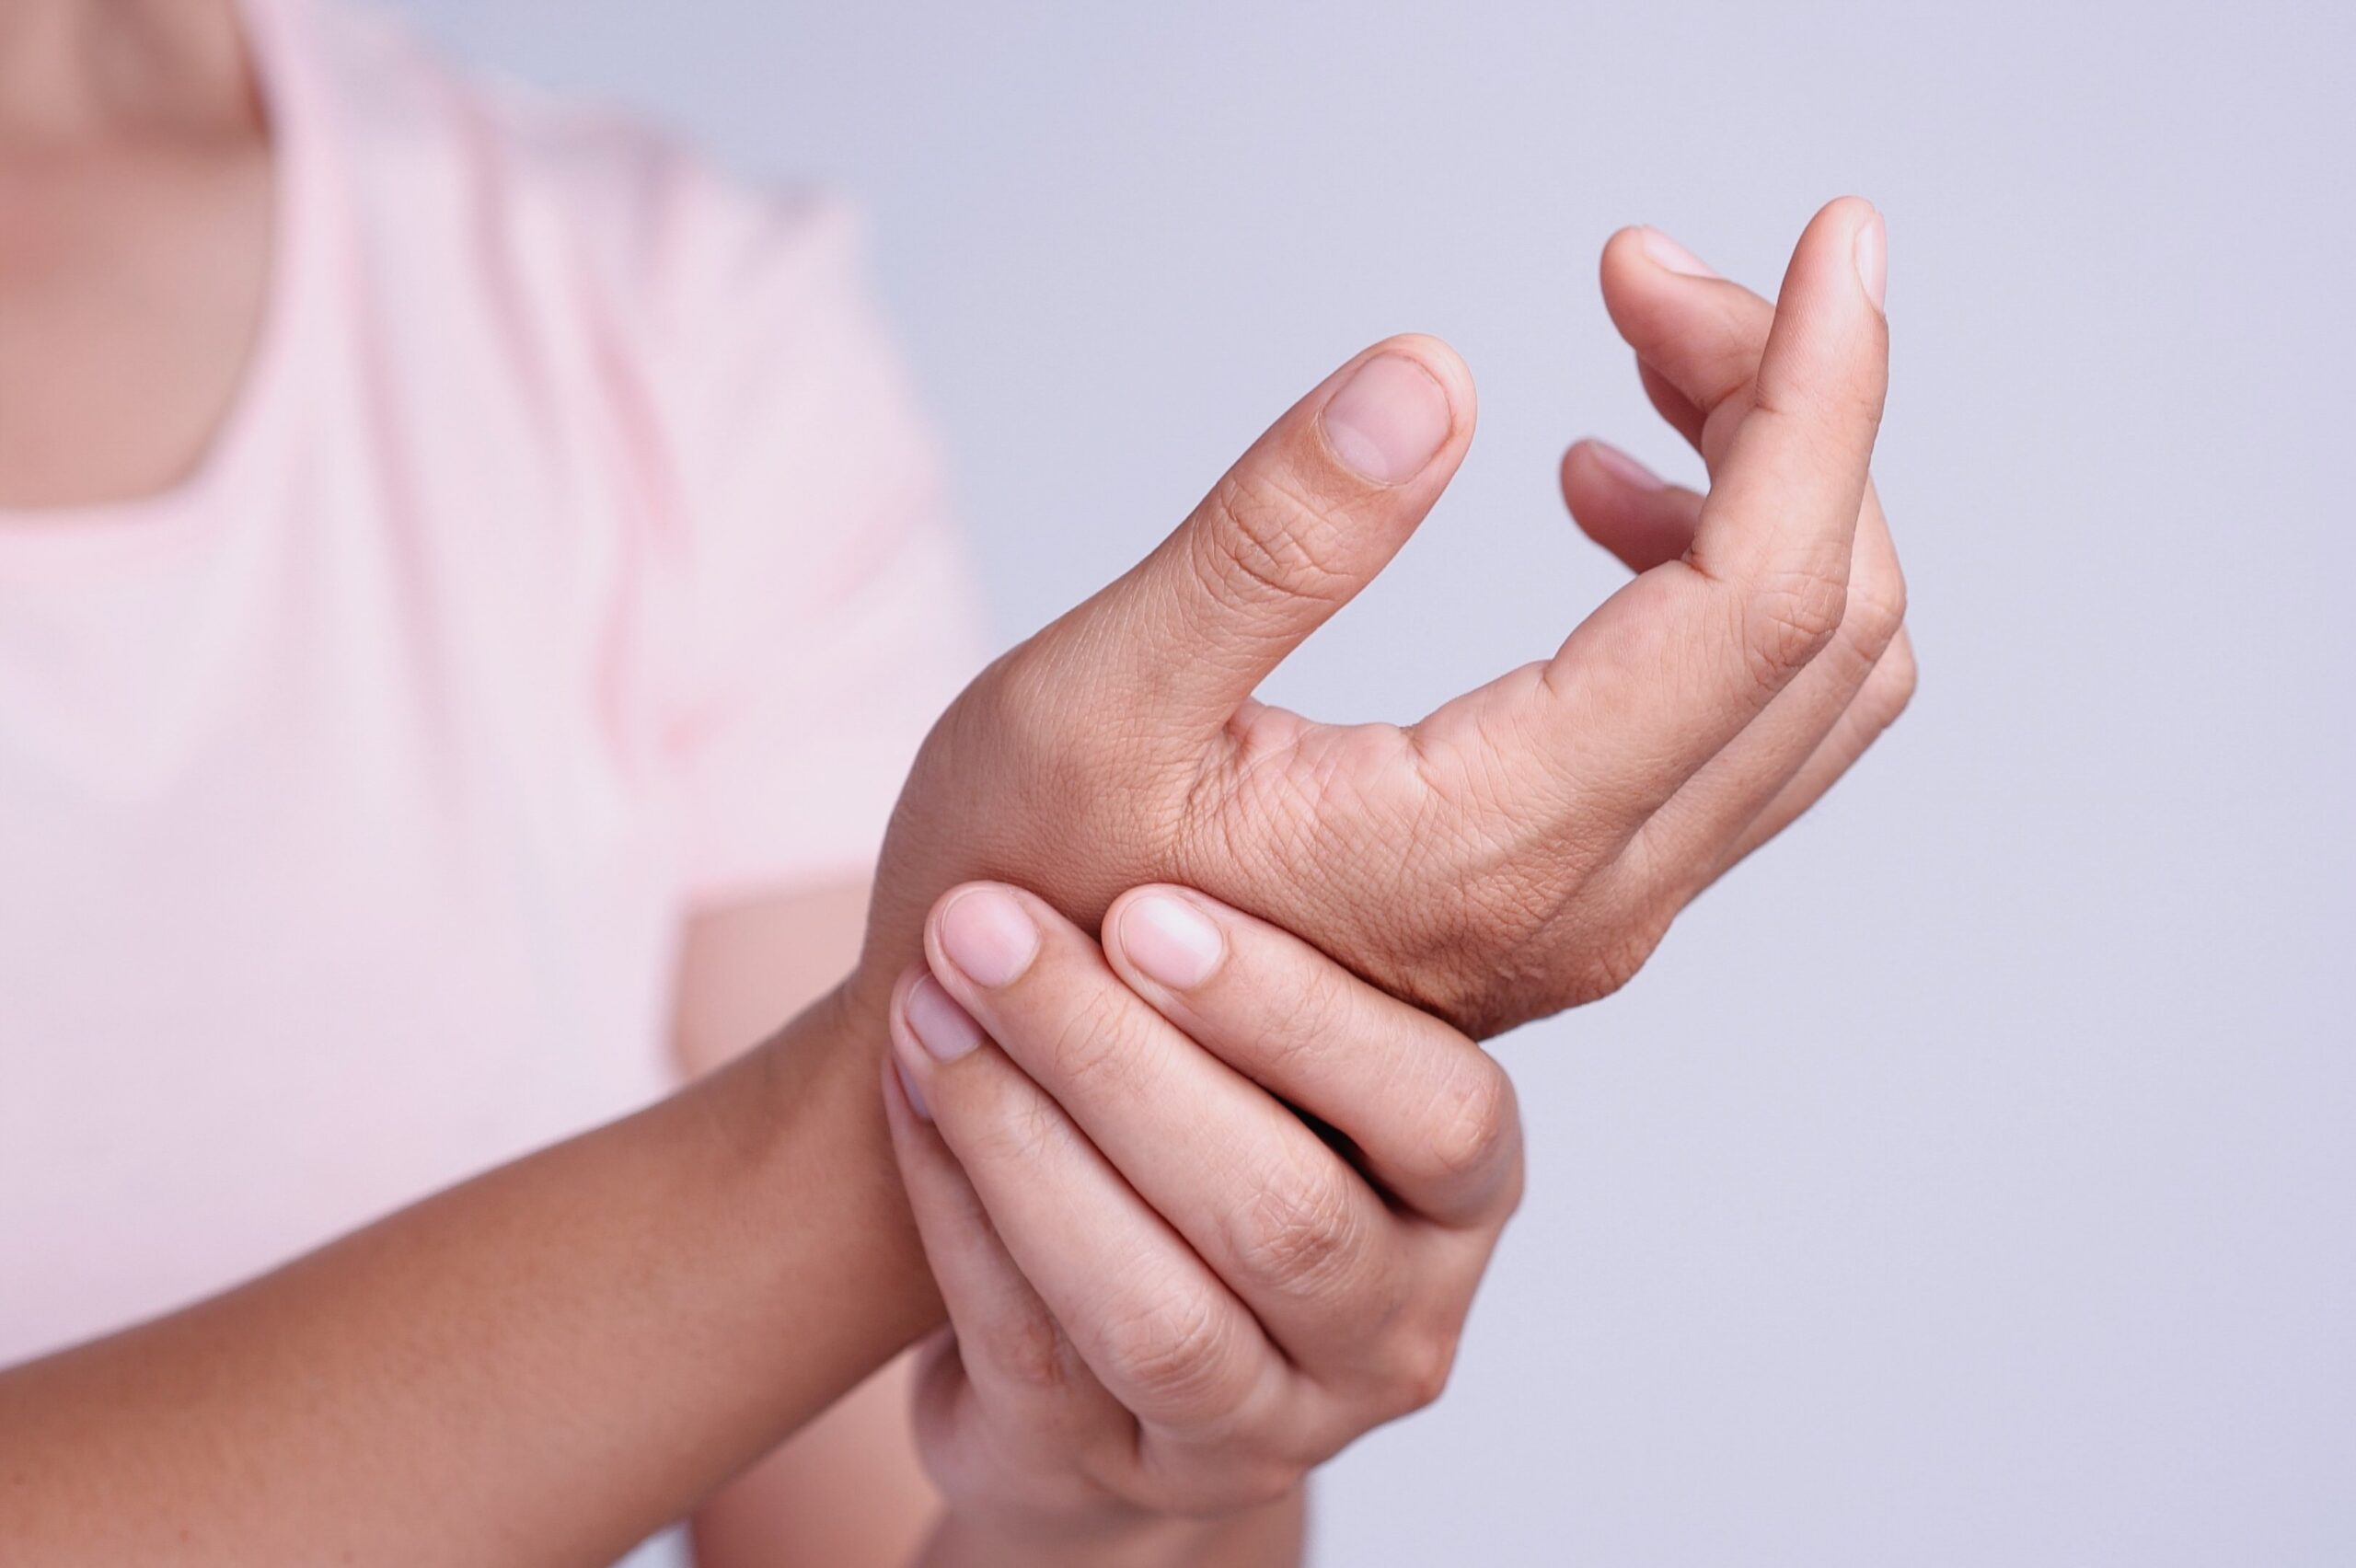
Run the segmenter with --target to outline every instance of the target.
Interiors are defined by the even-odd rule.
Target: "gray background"
[[[1766,287],[1816,204],[1857,190],[1888,213],[1897,366],[1878,471],[1911,572],[1924,682],[1914,710],[1831,801],[1696,908],[1625,995],[1504,1043],[1527,1105],[1535,1171],[1447,1400],[1333,1466],[1319,1523],[1322,1564],[2320,1564],[2356,1562],[2356,1079],[2348,1019],[2351,905],[2350,522],[2351,29],[2347,6],[832,6],[637,0],[409,0],[444,38],[538,79],[645,105],[752,169],[823,176],[869,204],[884,281],[951,442],[1000,634],[1009,641],[1125,567],[1279,409],[1366,340],[1409,327],[1448,336],[1482,379],[1484,430],[1462,478],[1392,571],[1277,678],[1271,695],[1324,717],[1404,717],[1553,643],[1619,574],[1561,515],[1552,468],[1569,438],[1603,432],[1681,477],[1697,468],[1649,414],[1595,297],[1592,259],[1614,225],[1655,222],[1727,271]]]

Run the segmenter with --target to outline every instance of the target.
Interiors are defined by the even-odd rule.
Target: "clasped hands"
[[[1624,985],[1694,895],[1819,798],[1903,708],[1913,684],[1900,571],[1868,472],[1887,382],[1881,219],[1854,198],[1831,204],[1807,225],[1773,306],[1648,229],[1615,235],[1602,259],[1603,296],[1656,409],[1702,453],[1707,494],[1662,484],[1609,448],[1582,443],[1564,459],[1563,493],[1579,525],[1636,572],[1547,658],[1507,674],[1412,724],[1325,725],[1252,699],[1265,675],[1385,565],[1447,486],[1472,435],[1472,382],[1444,345],[1411,336],[1368,349],[1287,412],[1139,566],[994,663],[942,717],[908,780],[881,864],[865,958],[845,995],[888,1020],[895,1066],[884,1090],[895,1149],[951,1323],[926,1353],[918,1424],[933,1471],[953,1500],[1044,1531],[1138,1530],[1279,1498],[1347,1441],[1438,1394],[1480,1274],[1520,1191],[1520,1139],[1510,1083],[1474,1042]]]

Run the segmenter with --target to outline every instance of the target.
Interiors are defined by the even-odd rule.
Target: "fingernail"
[[[1684,247],[1657,229],[1646,226],[1641,230],[1642,244],[1646,253],[1656,264],[1671,272],[1688,276],[1714,279],[1721,276]]]
[[[931,975],[924,975],[910,989],[903,1004],[903,1012],[910,1033],[929,1055],[941,1062],[953,1061],[979,1046],[986,1037],[981,1028]]]
[[[931,1116],[929,1106],[914,1079],[908,1074],[905,1066],[895,1056],[892,1063],[902,1092],[913,1113],[921,1120],[930,1122]]]
[[[1858,227],[1854,241],[1854,259],[1862,286],[1877,311],[1884,310],[1887,272],[1887,247],[1885,224],[1877,209]]]
[[[1399,484],[1418,475],[1445,443],[1452,424],[1449,398],[1436,378],[1418,363],[1401,354],[1384,353],[1364,363],[1328,401],[1322,415],[1326,439],[1337,456],[1355,472],[1380,484]]]
[[[1666,481],[1633,456],[1604,441],[1590,439],[1586,444],[1599,464],[1624,483],[1645,490],[1656,491],[1667,489]]]
[[[1218,928],[1196,908],[1176,896],[1157,893],[1141,895],[1124,908],[1118,927],[1121,949],[1146,976],[1172,990],[1183,991],[1201,985],[1217,970],[1224,955],[1224,943]]]
[[[939,916],[940,940],[944,953],[960,972],[980,987],[994,988],[1007,985],[1024,972],[1038,948],[1039,933],[1029,915],[1014,898],[999,889],[985,887],[969,891],[955,897]]]

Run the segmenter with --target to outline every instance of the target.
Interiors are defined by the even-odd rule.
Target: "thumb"
[[[1426,336],[1390,338],[1360,353],[1284,414],[1218,481],[1182,525],[1134,569],[1041,632],[1029,651],[1115,703],[1191,727],[1215,728],[1227,721],[1280,661],[1379,573],[1422,520],[1452,477],[1472,438],[1474,400],[1470,373],[1449,347]]]

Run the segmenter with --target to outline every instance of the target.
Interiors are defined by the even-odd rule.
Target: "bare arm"
[[[944,1516],[940,1494],[924,1472],[909,1422],[912,1356],[889,1365],[704,1504],[694,1518],[694,1541],[700,1568],[772,1568],[780,1563],[829,1563],[849,1568],[891,1568],[919,1560],[929,1568],[957,1568],[1013,1561],[1054,1568],[1056,1548],[1026,1531],[1018,1538],[979,1517]],[[797,1012],[854,966],[867,908],[868,882],[860,878],[703,914],[688,926],[681,952],[676,1039],[682,1069],[694,1078],[717,1069],[758,1041],[770,1020]],[[1298,1492],[1275,1505],[1216,1523],[1163,1522],[1115,1542],[1101,1538],[1071,1543],[1068,1562],[1101,1568],[1115,1561],[1150,1568],[1181,1563],[1201,1568],[1278,1568],[1299,1560],[1302,1508]]]
[[[938,1518],[941,1500],[923,1472],[908,1426],[908,1370],[905,1357],[879,1372],[704,1503],[693,1518],[694,1541],[700,1568],[772,1568],[780,1563],[837,1563],[850,1568],[908,1562]],[[715,1071],[756,1043],[778,1018],[792,1016],[849,972],[857,960],[868,901],[868,879],[860,877],[702,914],[688,925],[681,950],[675,1036],[679,1065],[691,1078]]]
[[[1774,308],[1727,282],[1633,263],[1616,306],[1665,413],[1703,444],[1714,480],[1706,498],[1656,492],[1652,540],[1691,525],[1685,554],[1646,568],[1556,651],[1406,727],[1324,725],[1249,700],[1262,676],[1387,561],[1445,486],[1471,439],[1471,384],[1460,363],[1428,340],[1394,339],[1355,359],[1282,418],[1138,568],[992,666],[936,726],[896,810],[859,974],[741,1061],[641,1113],[488,1174],[197,1309],[0,1376],[0,1545],[39,1562],[597,1562],[691,1507],[941,1319],[884,1126],[881,1050],[895,984],[943,887],[1019,873],[1057,919],[1097,928],[1121,889],[1176,881],[1317,942],[1358,978],[1482,1037],[1623,984],[1688,899],[1832,782],[1888,718],[1900,605],[1895,558],[1866,475],[1887,371],[1879,217],[1843,201],[1809,225]]]
[[[610,1561],[799,1428],[939,1317],[893,1172],[875,1085],[883,1026],[832,993],[754,1053],[660,1104],[441,1193],[225,1295],[111,1337],[0,1373],[0,1557],[45,1564],[589,1563]]]

